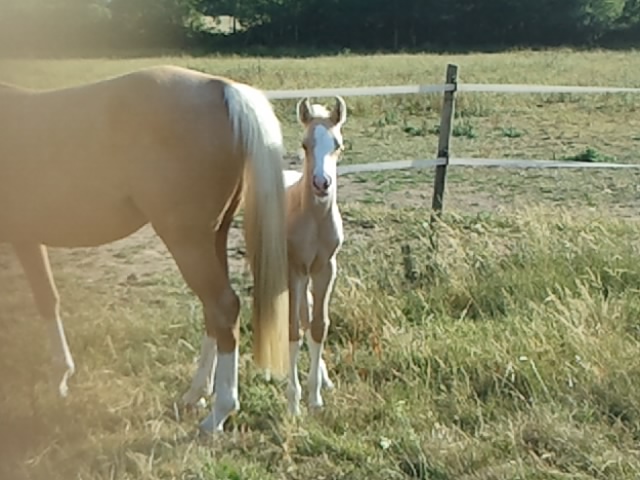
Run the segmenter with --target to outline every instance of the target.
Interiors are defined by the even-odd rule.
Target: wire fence
[[[341,165],[338,169],[338,174],[347,174],[411,169],[436,168],[433,197],[433,209],[439,213],[441,209],[447,166],[520,168],[619,169],[639,169],[640,164],[629,164],[597,162],[563,161],[536,159],[455,158],[450,157],[449,148],[455,108],[455,93],[460,92],[515,94],[640,94],[640,88],[620,87],[611,87],[521,84],[487,84],[458,82],[458,66],[450,64],[447,68],[447,75],[444,84],[429,84],[385,86],[348,87],[265,91],[267,97],[272,100],[287,99],[298,99],[304,97],[353,96],[402,95],[444,93],[440,127],[440,136],[436,158],[424,159],[398,160],[374,163],[347,165]]]

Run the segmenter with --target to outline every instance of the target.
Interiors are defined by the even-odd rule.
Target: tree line
[[[0,0],[0,50],[6,53],[34,52],[38,53],[107,51],[146,48],[200,48],[207,50],[261,46],[269,48],[281,47],[326,49],[387,50],[434,48],[473,48],[565,45],[590,46],[622,41],[632,45],[640,39],[640,0]],[[236,21],[231,32],[220,33],[215,27],[216,18],[232,16]]]

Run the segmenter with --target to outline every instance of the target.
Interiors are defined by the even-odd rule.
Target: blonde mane
[[[330,113],[326,107],[322,105],[318,104],[313,104],[311,107],[311,115],[316,118],[329,118],[330,114]]]

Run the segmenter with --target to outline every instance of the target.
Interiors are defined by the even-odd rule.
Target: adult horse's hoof
[[[228,418],[239,410],[239,402],[233,398],[223,399],[225,398],[216,398],[214,402],[214,407],[207,417],[200,423],[199,428],[201,433],[210,435],[224,432],[224,424]]]
[[[196,392],[190,389],[187,393],[184,394],[182,398],[182,402],[185,407],[192,408],[206,408],[207,404],[204,393],[201,391]]]
[[[200,422],[199,427],[200,432],[207,435],[211,435],[215,433],[216,433],[216,431],[214,427],[214,422],[213,417],[210,413],[205,419]]]
[[[65,398],[69,395],[69,388],[68,383],[70,378],[74,375],[75,371],[75,367],[73,363],[69,362],[70,363],[58,363],[58,365],[54,367],[51,373],[51,380],[53,385],[57,385],[58,393],[60,397]]]
[[[213,435],[222,434],[224,431],[223,427],[224,425],[224,420],[222,421],[216,420],[213,413],[210,413],[199,425],[200,433],[207,435]]]

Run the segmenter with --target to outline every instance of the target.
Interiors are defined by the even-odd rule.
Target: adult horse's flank
[[[296,416],[300,411],[301,387],[298,376],[297,362],[302,335],[301,329],[306,332],[310,355],[310,371],[308,379],[309,395],[309,406],[313,408],[322,407],[321,387],[332,388],[333,384],[328,376],[326,365],[322,358],[322,352],[329,326],[329,303],[337,271],[336,257],[343,241],[342,221],[337,202],[337,163],[343,148],[341,129],[347,118],[347,107],[342,97],[336,97],[335,108],[330,112],[321,105],[311,105],[306,97],[297,104],[297,118],[304,128],[302,144],[304,151],[303,171],[301,175],[296,172],[285,171],[285,183],[287,187],[287,236],[289,267],[289,315],[290,369],[287,394],[290,412]]]
[[[54,367],[63,396],[74,367],[59,313],[59,299],[52,276],[45,246],[75,247],[99,245],[128,236],[149,222],[170,251],[186,282],[203,303],[206,331],[202,351],[213,360],[216,382],[216,396],[212,411],[202,425],[206,430],[222,430],[226,418],[238,408],[238,327],[239,299],[230,286],[226,249],[231,220],[241,201],[245,206],[244,225],[249,261],[254,275],[253,306],[254,357],[259,366],[284,375],[289,368],[287,336],[288,304],[285,199],[282,166],[282,137],[279,123],[266,97],[255,88],[226,79],[175,67],[155,67],[83,86],[51,91],[35,91],[11,87],[0,88],[0,240],[12,243],[29,280],[39,312],[51,327]],[[205,381],[205,393],[211,394],[211,377]]]

